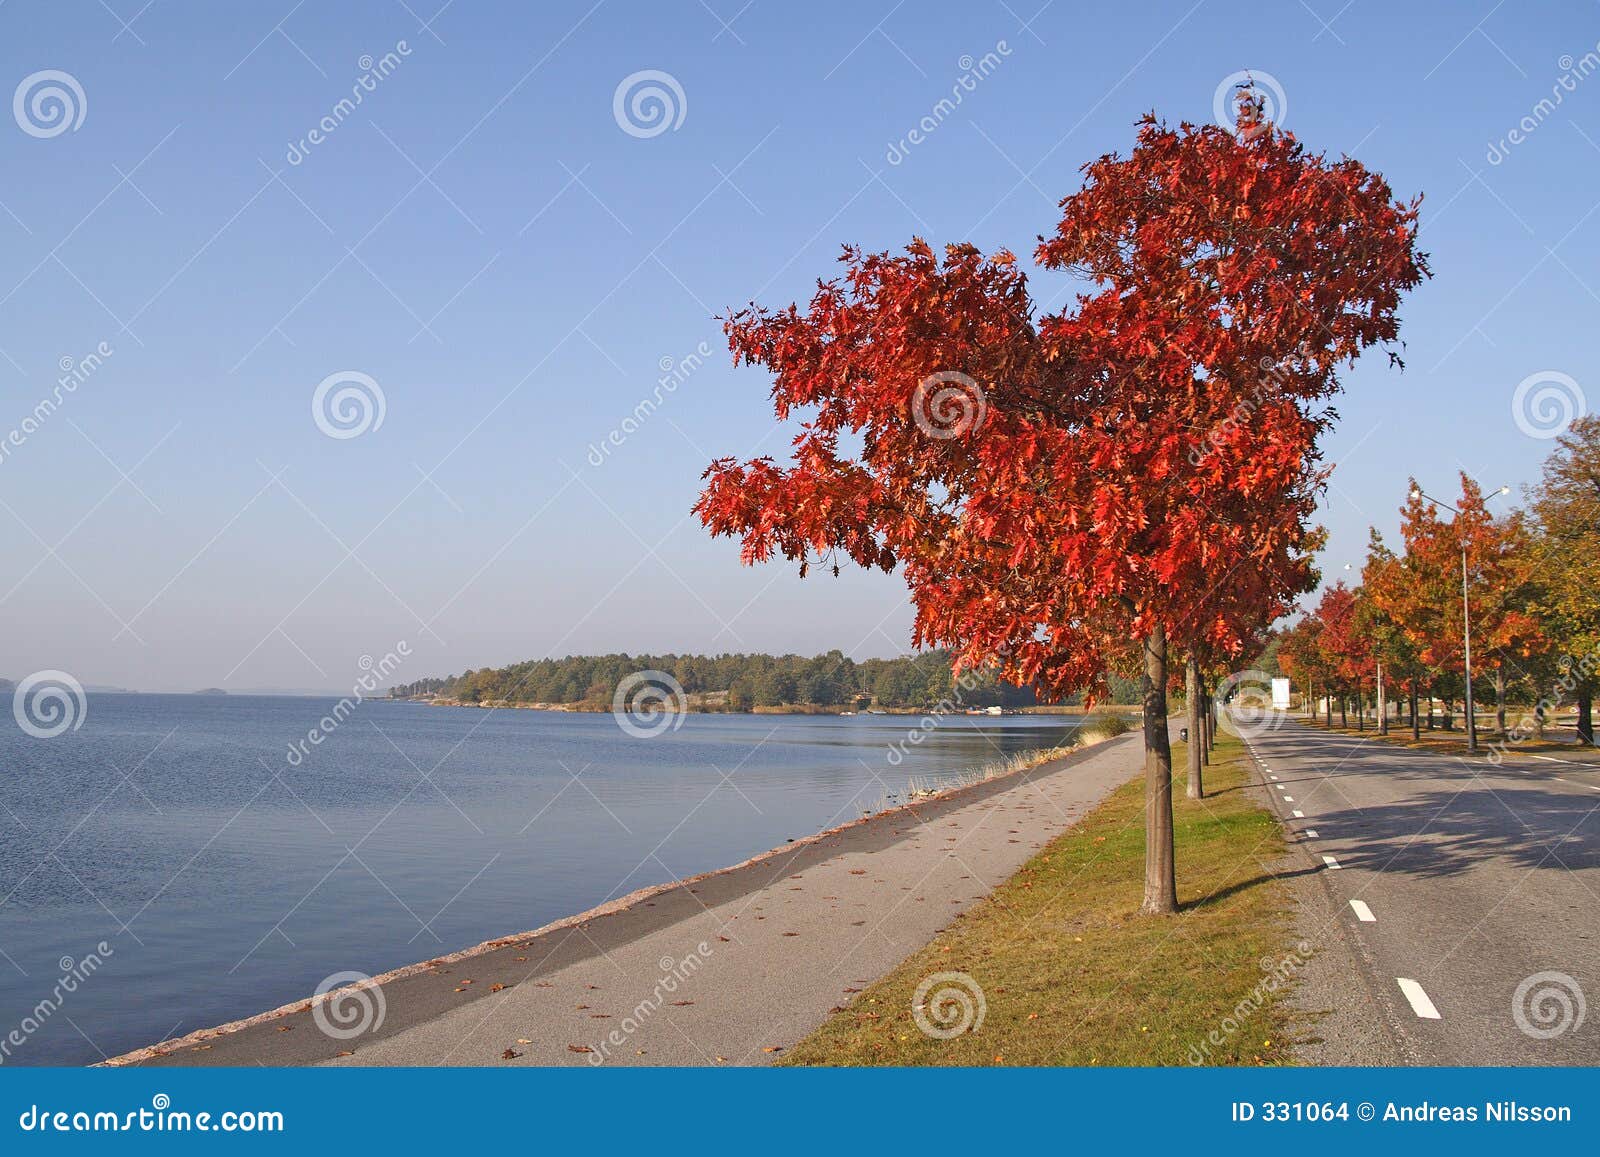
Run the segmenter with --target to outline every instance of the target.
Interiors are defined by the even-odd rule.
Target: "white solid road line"
[[[1334,856],[1327,855],[1321,856],[1329,870],[1339,870],[1341,866]]]
[[[1295,818],[1304,818],[1304,814],[1302,810],[1298,809],[1294,809],[1292,813]]]
[[[1418,1017],[1425,1019],[1441,1019],[1441,1015],[1421,985],[1413,979],[1397,978],[1398,985]]]
[[[1364,901],[1357,899],[1352,899],[1348,902],[1359,920],[1363,922],[1376,922],[1376,918],[1369,907]]]

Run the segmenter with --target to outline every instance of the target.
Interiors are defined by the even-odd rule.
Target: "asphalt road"
[[[1407,1059],[1429,1065],[1600,1064],[1600,1010],[1586,1007],[1600,989],[1600,765],[1574,757],[1510,757],[1502,764],[1411,750],[1385,741],[1329,734],[1286,716],[1245,736],[1275,807],[1334,901],[1328,906],[1355,950],[1373,999],[1402,1038]]]

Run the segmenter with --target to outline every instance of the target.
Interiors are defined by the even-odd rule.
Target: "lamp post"
[[[1475,711],[1472,686],[1471,641],[1467,543],[1464,535],[1461,542],[1462,564],[1462,586],[1464,641],[1465,705],[1468,741],[1468,751],[1474,753],[1478,751],[1476,732]],[[1418,488],[1413,488],[1411,497],[1426,500],[1434,505],[1451,511],[1459,519],[1461,512],[1451,505],[1426,494]],[[1503,495],[1509,493],[1509,486],[1503,486],[1492,494]]]

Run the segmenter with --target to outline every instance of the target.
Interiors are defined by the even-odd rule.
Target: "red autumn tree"
[[[1361,696],[1362,689],[1374,676],[1374,663],[1370,646],[1360,629],[1360,617],[1358,613],[1358,592],[1339,582],[1326,589],[1314,613],[1321,626],[1319,642],[1331,688],[1340,694],[1341,727],[1347,724],[1346,705],[1351,695]]]
[[[1014,256],[953,244],[940,256],[918,239],[900,257],[845,249],[843,277],[820,284],[807,309],[742,309],[725,322],[735,360],[770,370],[777,417],[808,410],[785,467],[767,459],[714,461],[695,511],[712,534],[739,536],[746,564],[783,556],[800,563],[902,568],[915,609],[914,643],[953,648],[957,667],[986,666],[1052,696],[1101,686],[1107,655],[1137,639],[1144,650],[1147,816],[1145,912],[1176,911],[1167,715],[1168,651],[1237,654],[1245,636],[1311,584],[1312,515],[1323,474],[1316,441],[1333,419],[1324,404],[1339,388],[1337,368],[1370,345],[1396,339],[1398,296],[1427,273],[1415,246],[1416,205],[1397,204],[1383,180],[1354,161],[1308,154],[1293,138],[1251,121],[1238,135],[1214,126],[1172,128],[1146,117],[1131,154],[1095,160],[1036,255],[1047,268],[1073,271],[1087,287],[1066,311],[1039,319]]]
[[[1329,693],[1332,669],[1323,651],[1321,638],[1322,624],[1314,615],[1306,614],[1285,632],[1278,653],[1278,661],[1281,668],[1292,680],[1297,681],[1304,687],[1305,705],[1315,718],[1315,700]]]

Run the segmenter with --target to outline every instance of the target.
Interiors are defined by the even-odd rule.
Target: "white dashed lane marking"
[[[1341,866],[1334,856],[1324,855],[1322,857],[1326,866],[1331,870],[1339,870]],[[1308,835],[1311,834],[1308,830]]]
[[[1288,795],[1283,796],[1284,801],[1290,803],[1294,802],[1293,797]]]
[[[1305,831],[1305,835],[1309,838],[1319,838],[1319,834],[1317,830],[1313,828],[1307,828]],[[1339,866],[1336,864],[1332,866]]]
[[[1417,1016],[1424,1019],[1441,1019],[1441,1015],[1421,985],[1416,980],[1405,978],[1397,978],[1397,983]]]
[[[1376,918],[1370,908],[1364,901],[1357,899],[1352,899],[1348,902],[1359,920],[1363,922],[1376,922]]]
[[[1304,812],[1298,809],[1294,809],[1292,813],[1295,818],[1304,818]]]

